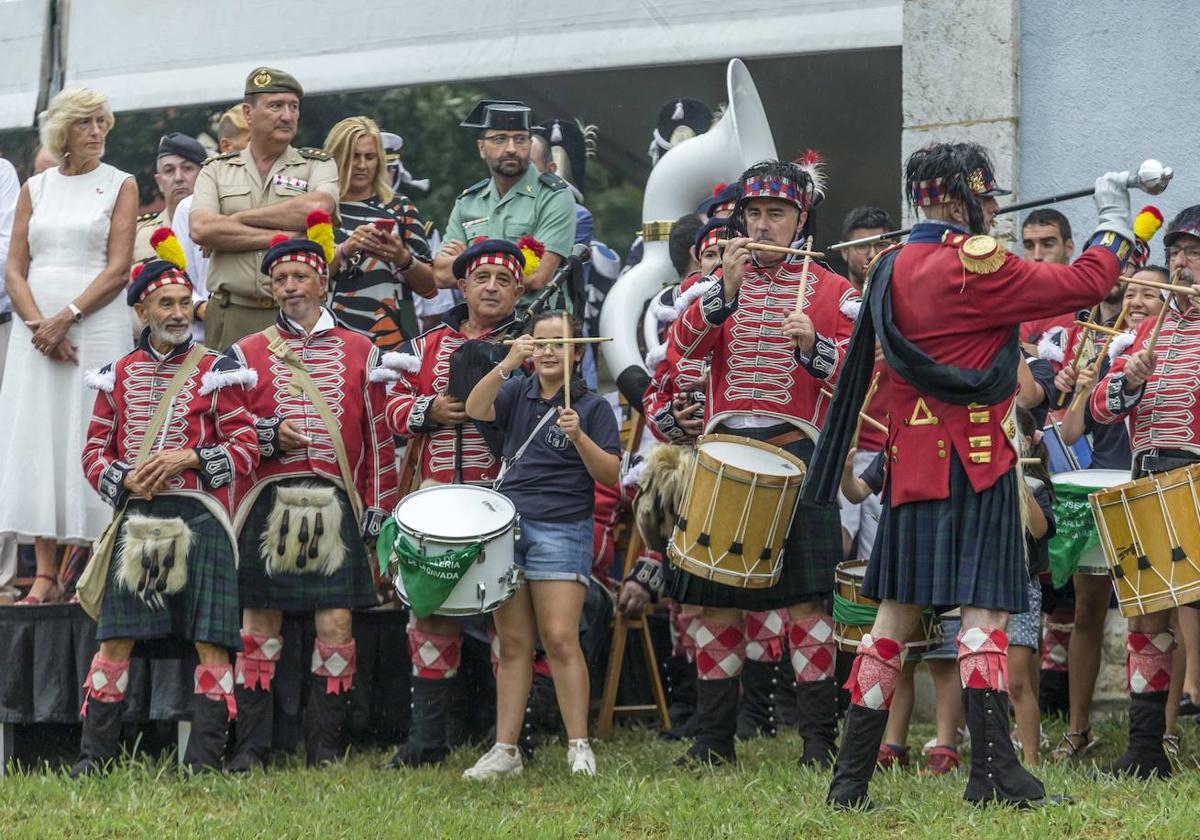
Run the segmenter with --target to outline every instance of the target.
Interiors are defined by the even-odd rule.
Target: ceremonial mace
[[[1154,159],[1147,159],[1139,166],[1137,172],[1131,175],[1126,183],[1129,188],[1136,188],[1152,195],[1157,195],[1164,191],[1173,176],[1173,170]],[[996,214],[1009,213],[1094,195],[1094,186],[1085,189],[1057,194],[1042,198],[1008,205],[997,209]],[[829,245],[827,250],[840,250],[857,245],[873,243],[882,239],[893,239],[908,235],[912,228],[907,228]]]

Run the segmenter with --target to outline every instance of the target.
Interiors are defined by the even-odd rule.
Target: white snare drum
[[[493,611],[517,592],[521,579],[519,570],[514,562],[514,545],[519,517],[512,502],[505,496],[488,488],[469,485],[438,485],[410,493],[396,506],[393,516],[401,533],[426,556],[435,556],[483,543],[482,550],[434,615],[474,615]],[[403,603],[409,604],[402,576],[398,572],[393,575],[396,590]],[[390,566],[397,562],[393,556]]]

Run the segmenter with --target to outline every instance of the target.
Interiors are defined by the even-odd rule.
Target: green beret
[[[286,92],[293,93],[299,97],[303,97],[303,89],[297,80],[291,75],[284,71],[268,67],[258,67],[250,72],[246,80],[244,95],[248,96],[253,94]]]

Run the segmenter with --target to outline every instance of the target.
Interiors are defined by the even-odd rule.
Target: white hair
[[[87,87],[71,87],[63,90],[54,97],[46,111],[39,114],[39,131],[41,144],[59,164],[66,158],[68,131],[72,124],[90,116],[98,109],[102,110],[105,118],[107,133],[115,124],[115,118],[104,95]]]

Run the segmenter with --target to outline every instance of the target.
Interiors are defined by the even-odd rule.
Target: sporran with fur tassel
[[[119,557],[118,579],[121,586],[157,610],[165,607],[164,597],[181,592],[187,586],[187,558],[191,548],[192,531],[181,517],[158,517],[130,514],[125,517],[122,527],[122,544]]]
[[[638,491],[633,504],[636,524],[647,547],[664,555],[679,514],[695,455],[693,447],[663,444],[656,447],[646,456],[646,467],[638,481]]]
[[[274,487],[275,497],[260,548],[268,577],[284,573],[333,575],[343,566],[347,553],[341,534],[343,512],[334,487],[314,485],[293,485]]]

